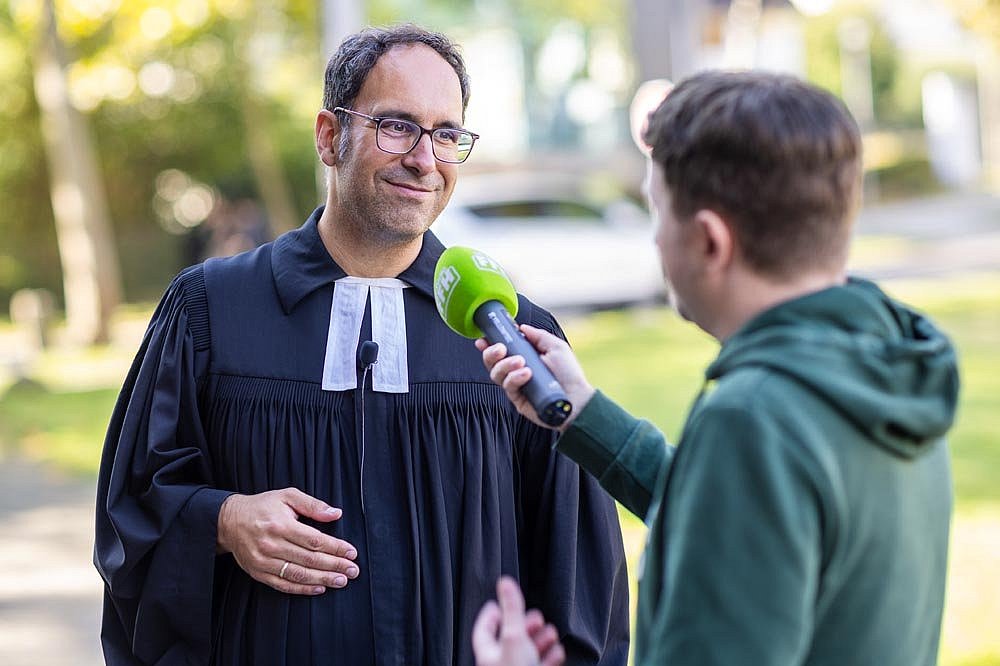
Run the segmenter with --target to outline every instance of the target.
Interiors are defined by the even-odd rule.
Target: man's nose
[[[421,174],[430,172],[436,168],[436,160],[434,156],[431,136],[428,134],[423,134],[411,151],[404,155],[402,161],[403,165]]]

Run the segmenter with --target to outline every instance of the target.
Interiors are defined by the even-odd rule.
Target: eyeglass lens
[[[377,130],[378,147],[387,152],[402,154],[411,151],[422,136],[421,127],[408,121],[390,118],[381,120]],[[447,128],[437,128],[431,132],[433,154],[439,160],[447,162],[458,163],[465,161],[472,149],[474,142],[473,136],[469,131]]]

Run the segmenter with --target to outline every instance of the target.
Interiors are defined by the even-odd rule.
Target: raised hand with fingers
[[[522,324],[520,330],[539,353],[542,360],[551,371],[562,387],[574,409],[567,419],[557,429],[563,432],[596,392],[588,382],[579,363],[567,342],[545,330]],[[475,341],[477,349],[483,352],[483,361],[493,382],[500,385],[520,413],[538,425],[548,428],[552,427],[541,421],[531,404],[520,390],[531,378],[531,370],[525,364],[524,358],[518,355],[506,357],[507,351],[503,343],[490,345],[484,337]]]
[[[472,643],[477,666],[560,666],[565,660],[565,653],[555,628],[546,623],[541,613],[534,609],[525,613],[524,599],[516,582],[508,577],[501,577],[497,584],[497,595],[499,602],[488,601],[479,612],[473,628]]]
[[[328,588],[342,588],[359,575],[359,568],[353,561],[357,556],[357,550],[349,543],[326,534],[299,521],[301,515],[322,523],[337,520],[342,516],[342,510],[331,506],[294,488],[286,488],[253,495],[232,495],[222,504],[218,521],[218,549],[220,553],[231,552],[241,568],[256,580],[287,594],[313,595],[322,594]]]

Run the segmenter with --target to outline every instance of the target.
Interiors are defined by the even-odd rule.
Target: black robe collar
[[[300,228],[283,234],[274,241],[271,257],[271,264],[274,281],[284,312],[289,314],[302,299],[315,290],[346,276],[346,272],[332,259],[321,239],[317,225],[324,208],[320,205]],[[432,232],[428,231],[424,233],[420,252],[412,264],[396,277],[404,281],[428,298],[433,299],[433,279],[436,264],[445,247]]]

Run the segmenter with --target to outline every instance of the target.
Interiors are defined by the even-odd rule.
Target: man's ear
[[[731,264],[736,253],[735,238],[732,228],[723,216],[710,209],[701,209],[695,213],[691,221],[695,226],[695,230],[698,235],[696,248],[700,252],[704,268],[708,271],[720,273],[727,269]]]
[[[337,161],[339,140],[341,128],[339,120],[334,113],[326,109],[321,109],[316,116],[315,135],[316,149],[320,159],[325,165],[330,167],[335,166]]]

